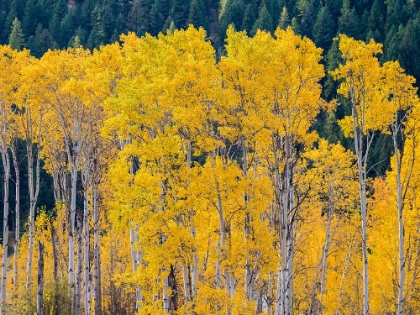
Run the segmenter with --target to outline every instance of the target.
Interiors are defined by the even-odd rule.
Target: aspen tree
[[[23,84],[19,91],[19,109],[22,113],[19,123],[19,127],[22,134],[22,138],[26,141],[28,186],[29,196],[29,233],[28,268],[28,272],[26,281],[26,285],[28,289],[32,286],[32,261],[34,242],[34,235],[35,213],[40,187],[40,168],[41,160],[43,119],[48,108],[42,95],[42,86],[36,85],[38,84],[35,70],[37,61],[31,58],[23,74],[22,80]]]
[[[14,277],[13,281],[14,287],[14,298],[17,294],[18,282],[18,261],[17,263],[19,252],[20,228],[20,164],[16,145],[17,139],[14,140],[16,141],[12,141],[11,150],[13,162],[15,173],[15,229],[14,254],[13,261],[14,259],[13,267]]]
[[[309,188],[311,191],[311,204],[320,203],[321,213],[319,215],[326,217],[325,238],[320,259],[317,269],[320,275],[315,278],[314,290],[312,294],[311,302],[308,313],[313,313],[322,314],[324,309],[328,308],[323,298],[326,295],[328,263],[328,258],[330,255],[330,250],[336,236],[337,230],[339,227],[338,220],[342,220],[346,212],[351,212],[357,203],[357,197],[355,192],[357,192],[356,171],[351,167],[356,157],[351,153],[345,150],[340,144],[331,145],[325,140],[319,140],[317,149],[310,150],[303,155],[311,161],[312,168],[306,170],[304,176],[308,182]],[[338,218],[334,223],[334,217]],[[318,301],[315,301],[315,297],[318,297]]]
[[[339,47],[343,61],[333,73],[333,77],[337,80],[343,80],[337,92],[346,98],[352,111],[352,115],[345,118],[341,123],[344,133],[348,136],[352,135],[354,139],[355,149],[357,159],[359,183],[362,236],[363,270],[363,315],[369,314],[369,287],[367,229],[367,194],[368,155],[374,136],[376,130],[381,130],[388,122],[387,111],[381,111],[384,103],[383,95],[377,87],[377,83],[380,82],[381,75],[379,62],[375,55],[382,52],[381,45],[372,41],[367,44],[350,38],[345,35],[340,35]]]
[[[173,119],[178,128],[181,139],[184,143],[185,153],[185,175],[181,175],[181,178],[186,177],[182,184],[188,192],[190,183],[194,179],[190,170],[193,166],[192,160],[193,156],[211,150],[213,138],[208,137],[212,130],[213,119],[210,114],[214,109],[217,93],[220,89],[219,82],[219,74],[215,65],[215,52],[210,43],[205,41],[205,33],[202,28],[197,31],[191,27],[185,32],[174,32],[173,35],[168,34],[165,38],[168,46],[168,52],[172,58],[166,62],[169,74],[173,78],[167,87],[174,99]],[[196,227],[193,208],[181,209],[183,217],[180,223],[189,231],[192,244],[190,249],[181,249],[184,253],[182,264],[182,272],[184,288],[184,295],[186,302],[194,308],[198,285],[198,268],[199,260],[196,242]],[[175,199],[189,199],[188,193],[185,195],[181,192]],[[181,208],[184,203],[188,204],[188,200],[180,202]]]
[[[254,39],[248,37],[245,33],[235,32],[229,27],[226,49],[227,54],[218,65],[222,72],[223,98],[220,104],[220,110],[226,118],[218,123],[221,136],[228,138],[228,142],[240,145],[242,153],[241,165],[243,179],[248,182],[248,186],[245,190],[243,195],[245,216],[244,223],[244,241],[248,243],[255,224],[264,222],[258,222],[270,206],[261,207],[259,212],[251,206],[254,204],[253,195],[263,196],[258,184],[263,183],[254,176],[261,172],[262,167],[258,161],[258,153],[254,146],[258,134],[264,127],[263,117],[258,115],[258,111],[264,106],[264,98],[265,80],[271,61],[270,56],[266,51],[268,44],[272,40],[270,36],[260,36]],[[254,246],[246,244],[247,251],[244,266],[245,279],[243,283],[244,287],[245,298],[252,302],[257,298],[262,299],[262,292],[256,292],[256,286],[255,279],[263,275],[258,276],[260,266],[256,264],[251,251]],[[273,283],[272,274],[268,281]],[[253,155],[248,155],[250,150]],[[256,237],[255,233],[252,237]]]
[[[119,44],[113,44],[102,48],[89,56],[85,65],[85,76],[82,81],[85,89],[88,93],[85,102],[88,107],[86,121],[87,125],[86,132],[87,141],[83,148],[82,171],[82,182],[84,189],[83,233],[84,303],[85,315],[92,314],[91,305],[92,297],[94,301],[94,313],[100,315],[102,312],[100,254],[100,224],[99,207],[101,206],[100,199],[101,194],[99,186],[101,183],[106,169],[108,165],[108,160],[114,156],[114,151],[111,146],[112,142],[108,139],[101,136],[100,132],[104,119],[104,112],[101,105],[105,98],[112,94],[116,78],[119,74],[118,61],[120,49]],[[90,222],[93,222],[93,273],[90,272]]]
[[[76,217],[76,197],[79,168],[81,164],[83,146],[86,140],[86,125],[85,116],[86,112],[87,92],[84,87],[83,80],[85,70],[83,67],[86,59],[89,53],[80,48],[66,51],[54,52],[48,52],[41,58],[40,62],[39,71],[43,72],[42,79],[46,89],[44,94],[46,102],[51,106],[55,117],[54,120],[59,123],[57,127],[61,129],[61,136],[64,141],[64,148],[58,148],[60,154],[64,150],[66,158],[65,162],[69,169],[70,177],[70,196],[66,205],[70,214],[68,252],[68,269],[69,295],[75,298],[79,298],[81,294],[75,294],[74,258],[75,250],[74,242]],[[74,308],[79,301],[74,300],[72,304]]]
[[[405,253],[405,235],[404,228],[405,222],[403,214],[404,212],[404,200],[411,176],[410,172],[406,178],[401,178],[401,160],[403,156],[403,145],[398,140],[405,141],[405,123],[410,110],[415,106],[418,106],[418,99],[416,95],[417,90],[412,86],[415,82],[414,78],[405,74],[398,62],[388,62],[383,65],[383,88],[386,94],[385,96],[388,101],[387,108],[390,112],[390,127],[394,146],[395,172],[397,188],[397,196],[396,200],[398,216],[399,260],[398,285],[397,314],[403,314],[405,297],[404,295],[405,285],[405,264],[406,260]]]
[[[150,58],[150,62],[156,61],[155,56],[151,56],[145,46],[150,45],[154,46],[149,50],[159,53],[157,48],[155,39],[150,38],[146,41],[142,41],[132,35],[128,35],[124,40],[124,44],[122,50],[123,55],[134,62],[126,64],[122,58],[121,63],[122,73],[127,75],[118,81],[114,93],[120,97],[112,95],[104,104],[105,111],[111,116],[105,124],[105,132],[116,133],[118,137],[123,143],[122,149],[123,159],[127,159],[131,163],[129,175],[122,180],[129,186],[124,189],[136,191],[133,179],[139,171],[134,172],[133,165],[144,150],[139,151],[133,142],[137,144],[138,138],[144,136],[144,139],[149,139],[155,135],[156,123],[161,116],[159,109],[154,113],[148,111],[151,105],[147,98],[153,91],[153,81],[155,77],[145,75],[149,67],[146,56]],[[138,250],[140,244],[134,240],[137,238],[134,231],[141,221],[137,216],[131,216],[129,220],[131,227],[132,251],[133,271],[138,274],[140,271],[143,252]],[[148,296],[142,296],[143,289],[141,285],[137,288],[137,302],[140,307],[145,306],[140,302],[148,300]],[[137,203],[135,195],[131,194],[127,194],[125,200],[127,206],[132,206]],[[144,134],[140,129],[140,133],[135,129],[144,124]],[[112,112],[115,110],[119,111],[119,115],[112,117]],[[122,178],[119,176],[113,179],[114,184]],[[139,91],[139,87],[144,85],[150,87]],[[136,110],[137,103],[140,103],[142,107]],[[155,283],[160,285],[162,279],[158,279]],[[156,99],[156,105],[159,106],[159,104]],[[158,184],[157,188],[162,191]],[[120,109],[124,109],[121,113]]]
[[[308,130],[316,115],[321,105],[319,80],[323,77],[323,67],[319,63],[321,52],[313,43],[294,34],[290,28],[284,31],[279,29],[275,32],[275,39],[271,40],[268,33],[258,32],[253,40],[261,42],[267,55],[261,58],[263,66],[265,60],[273,60],[270,64],[265,64],[264,77],[269,79],[255,88],[259,90],[259,97],[264,100],[256,113],[263,121],[263,128],[255,137],[256,145],[254,149],[261,154],[260,158],[269,170],[272,183],[275,209],[275,216],[279,219],[279,224],[276,228],[278,232],[279,254],[280,261],[277,274],[277,282],[275,310],[276,314],[291,314],[293,302],[293,266],[295,239],[295,232],[294,221],[296,217],[296,206],[294,202],[294,170],[297,164],[299,152],[298,145],[310,144],[315,138]]]
[[[0,314],[5,313],[6,299],[6,287],[8,244],[9,225],[8,227],[9,205],[9,194],[10,166],[9,149],[12,141],[11,134],[17,134],[11,130],[12,108],[16,101],[16,92],[20,84],[21,68],[24,64],[26,58],[28,58],[28,51],[18,52],[6,46],[0,46],[0,76],[1,80],[0,97],[0,133],[1,149],[3,168],[4,172],[3,177],[3,224],[2,267],[0,301]]]

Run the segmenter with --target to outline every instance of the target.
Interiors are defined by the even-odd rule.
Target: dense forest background
[[[152,0],[5,0],[0,2],[0,43],[5,44],[9,43],[13,27],[13,21],[17,18],[21,25],[23,46],[31,51],[34,56],[40,57],[49,49],[61,49],[74,45],[76,35],[84,47],[91,49],[117,41],[120,35],[130,31],[139,36],[149,33],[154,36],[171,28],[182,29],[192,24],[196,27],[203,27],[219,54],[223,54],[224,39],[228,25],[234,23],[236,30],[246,30],[249,35],[254,35],[257,29],[273,32],[277,26],[284,28],[291,25],[295,33],[311,38],[317,46],[323,48],[325,57],[334,48],[333,39],[339,32],[360,40],[368,40],[372,38],[376,41],[384,44],[384,53],[381,61],[398,60],[408,73],[418,78],[420,74],[420,58],[415,55],[420,44],[419,1],[413,0],[300,0],[296,1],[284,0]]]

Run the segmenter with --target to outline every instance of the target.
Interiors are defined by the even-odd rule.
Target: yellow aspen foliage
[[[349,99],[355,107],[354,117],[356,124],[364,135],[371,130],[382,130],[389,122],[389,112],[383,110],[384,106],[384,96],[379,85],[381,82],[381,73],[379,61],[375,56],[382,53],[382,45],[372,40],[367,44],[344,35],[340,35],[339,40],[339,47],[344,64],[339,65],[338,69],[332,72],[333,77],[337,80],[344,79],[339,86],[338,93]],[[353,130],[352,116],[346,116],[340,124],[346,136],[352,136]]]
[[[253,38],[229,26],[223,55],[218,58],[204,31],[191,26],[186,29],[139,38],[133,33],[121,36],[121,41],[92,51],[81,48],[49,51],[40,59],[30,57],[27,51],[17,52],[4,45],[0,47],[0,98],[3,152],[6,157],[12,139],[21,138],[38,145],[45,169],[53,178],[56,207],[51,211],[38,211],[33,231],[23,235],[19,249],[17,283],[12,284],[12,275],[8,274],[6,308],[13,314],[33,314],[36,310],[37,241],[45,244],[44,314],[216,314],[236,315],[269,314],[381,314],[393,312],[416,314],[420,312],[419,253],[419,134],[420,108],[413,77],[406,74],[397,61],[380,64],[377,57],[383,46],[372,41],[365,43],[340,34],[339,41],[342,63],[331,75],[341,84],[337,91],[344,106],[349,104],[353,114],[339,122],[346,136],[355,138],[355,153],[320,138],[314,130],[314,124],[321,109],[330,110],[337,105],[321,99],[323,76],[322,51],[307,38],[296,35],[291,28],[270,33],[259,30]],[[396,150],[385,178],[370,179],[369,151],[374,134],[379,132],[393,136]],[[33,264],[28,263],[33,248]]]

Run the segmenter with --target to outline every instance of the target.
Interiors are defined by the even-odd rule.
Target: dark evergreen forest
[[[376,41],[384,44],[383,61],[394,59],[398,59],[407,72],[419,78],[420,72],[420,57],[416,53],[420,44],[420,12],[420,1],[416,0],[269,0],[87,0],[2,0],[0,4],[0,43],[7,44],[12,40],[12,29],[16,33],[21,29],[20,45],[31,50],[33,55],[39,57],[49,49],[72,47],[77,37],[81,45],[91,49],[106,44],[117,41],[121,33],[134,32],[139,36],[149,33],[154,36],[171,28],[186,28],[189,24],[206,29],[209,38],[221,54],[223,54],[224,37],[228,25],[234,23],[236,30],[245,30],[252,36],[258,28],[272,32],[277,27],[285,28],[290,25],[296,33],[309,37],[320,47],[324,49],[328,63],[334,63],[334,51],[333,38],[340,32],[360,40],[368,40],[372,38]],[[20,21],[13,26],[14,19]]]

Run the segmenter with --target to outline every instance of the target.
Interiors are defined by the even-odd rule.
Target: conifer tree
[[[336,26],[333,18],[329,10],[328,6],[322,7],[317,16],[317,18],[313,28],[313,37],[315,44],[319,47],[323,48],[324,50],[328,49],[331,45],[333,38],[336,33]]]
[[[128,30],[140,35],[141,31],[141,26],[140,9],[140,5],[138,1],[134,1],[131,9],[127,17],[127,22]]]
[[[349,0],[344,0],[343,5],[341,11],[341,15],[338,20],[339,33],[345,34],[356,39],[360,39],[360,21],[358,16],[354,8],[351,8]]]
[[[191,3],[190,9],[187,21],[187,24],[190,24],[195,26],[195,28],[203,27],[207,31],[209,26],[208,23],[208,16],[203,0],[192,0]]]
[[[28,0],[26,4],[25,10],[24,17],[22,21],[23,31],[25,35],[26,38],[29,38],[29,36],[34,35],[38,22],[39,13],[37,11],[37,7],[34,0]]]
[[[18,19],[16,17],[14,21],[13,20],[12,30],[9,37],[9,45],[10,45],[12,49],[18,50],[18,51],[22,49],[24,44],[24,36],[22,30],[21,25]]]
[[[260,9],[258,18],[254,24],[252,29],[251,34],[255,35],[257,32],[257,30],[262,30],[267,31],[271,33],[273,32],[273,23],[272,18],[270,13],[265,5],[263,5]]]
[[[241,27],[243,30],[247,31],[248,34],[251,34],[252,29],[254,24],[258,17],[258,15],[256,11],[254,6],[252,4],[248,4],[246,7],[244,14],[243,21]]]
[[[172,18],[175,24],[178,29],[182,29],[186,28],[187,21],[190,10],[190,1],[188,0],[174,0],[172,8],[171,13]]]
[[[286,7],[283,7],[280,17],[279,22],[279,27],[284,30],[285,29],[290,25],[290,20],[288,12]]]

